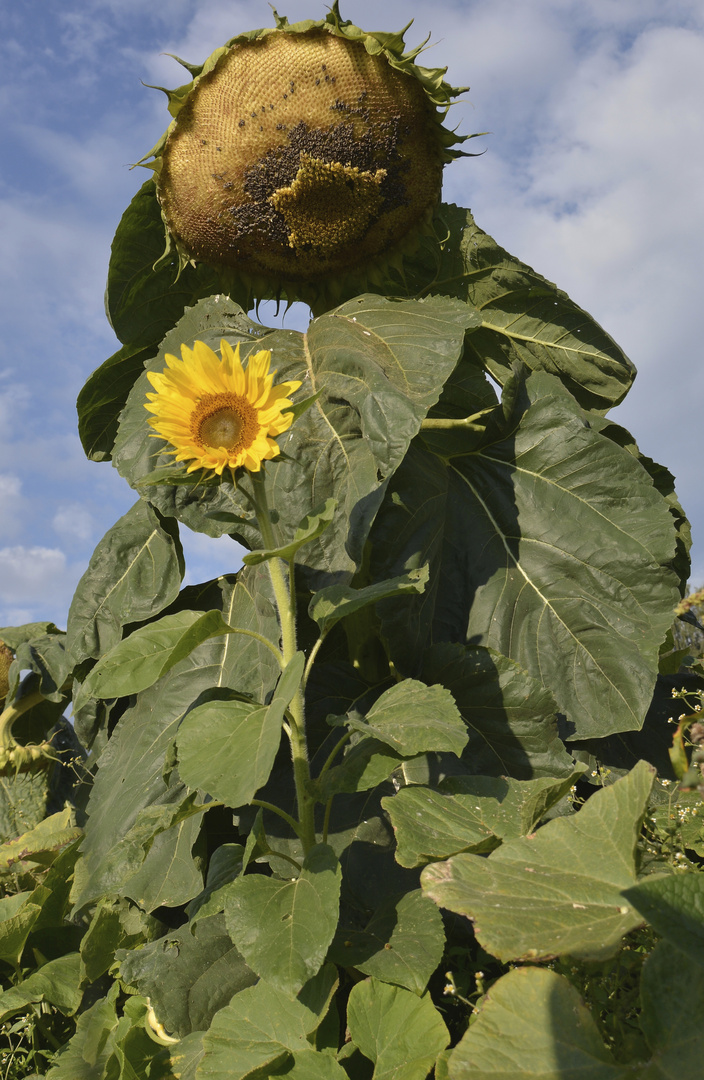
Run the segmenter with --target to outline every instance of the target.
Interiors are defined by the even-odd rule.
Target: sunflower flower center
[[[245,397],[226,392],[202,396],[190,418],[190,429],[194,442],[201,447],[223,448],[229,452],[234,452],[246,449],[254,442],[259,430],[257,410]]]

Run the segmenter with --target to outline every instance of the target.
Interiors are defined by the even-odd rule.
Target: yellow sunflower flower
[[[148,420],[155,430],[151,435],[166,440],[174,448],[168,451],[179,462],[190,462],[187,472],[203,469],[219,475],[227,468],[233,471],[241,467],[257,473],[263,461],[279,456],[280,450],[274,438],[287,430],[293,421],[289,396],[302,385],[298,380],[274,384],[275,371],[270,373],[271,352],[263,350],[251,355],[246,370],[241,364],[239,343],[234,351],[227,341],[221,340],[221,358],[203,341],[196,341],[192,349],[181,345],[182,359],[166,353],[167,368],[161,373],[146,373],[156,393],[147,393],[149,403],[144,407],[154,415]]]

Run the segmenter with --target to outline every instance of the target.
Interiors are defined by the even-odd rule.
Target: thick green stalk
[[[314,816],[314,801],[309,793],[310,769],[306,737],[303,693],[299,687],[290,704],[288,712],[292,720],[289,737],[291,747],[300,831],[300,835],[305,855],[316,842]],[[284,572],[281,559],[271,558],[267,562],[280,621],[282,651],[285,666],[292,660],[297,651],[295,592],[292,584],[294,580],[292,560],[288,566],[288,582]],[[263,473],[252,474],[253,499],[264,546],[271,549],[277,546],[267,502]]]

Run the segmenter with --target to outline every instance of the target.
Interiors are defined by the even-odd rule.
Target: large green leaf
[[[410,757],[428,751],[445,751],[460,755],[467,742],[467,733],[465,725],[450,692],[438,685],[430,686],[413,679],[405,679],[384,692],[373,705],[363,720],[353,714],[347,717],[347,723],[352,727],[388,745],[399,754]]]
[[[204,1054],[198,1069],[198,1080],[241,1080],[252,1073],[263,1077],[277,1072],[277,1067],[291,1061],[291,1055],[311,1048],[310,1037],[319,1025],[328,1008],[330,997],[335,985],[336,973],[332,965],[326,965],[315,979],[306,985],[298,996],[293,998],[262,980],[254,986],[243,990],[232,998],[231,1002],[216,1014],[210,1027],[203,1037]]]
[[[401,986],[419,995],[423,994],[430,978],[442,959],[445,942],[442,918],[437,908],[418,889],[390,899],[380,906],[363,926],[347,925],[343,919],[328,957],[342,966],[355,968],[383,982]]]
[[[677,576],[670,564],[676,547],[675,525],[667,504],[642,466],[625,450],[589,427],[580,408],[555,377],[540,372],[529,375],[523,388],[512,386],[512,417],[502,431],[487,428],[486,437],[466,436],[464,452],[457,440],[432,430],[432,450],[424,432],[394,477],[372,533],[372,570],[376,579],[391,577],[401,569],[430,563],[430,584],[421,599],[386,600],[379,607],[394,662],[409,674],[418,669],[429,641],[461,641],[489,646],[513,659],[552,691],[575,736],[585,738],[641,727],[657,673],[659,646],[667,631],[678,595]]]
[[[250,802],[255,793],[268,780],[280,742],[284,712],[300,685],[305,659],[303,653],[298,652],[286,667],[269,706],[261,706],[248,702],[228,699],[224,691],[190,711],[180,727],[177,742],[180,775],[191,787],[200,788],[234,808]]]
[[[76,699],[78,709],[89,697],[104,698],[124,697],[141,692],[154,684],[208,639],[236,631],[225,622],[220,611],[215,609],[209,612],[185,611],[166,616],[135,630],[100,659],[85,680]]]
[[[555,699],[551,691],[514,661],[489,648],[459,644],[442,643],[430,647],[424,655],[422,674],[426,681],[441,684],[450,690],[467,727],[469,740],[462,757],[469,770],[479,774],[508,775],[523,779],[539,776],[568,776],[572,770],[572,761],[558,735]]]
[[[208,639],[150,689],[142,693],[120,718],[101,758],[90,796],[82,858],[78,864],[74,897],[82,903],[82,894],[98,897],[112,888],[113,880],[101,871],[102,857],[128,833],[141,809],[155,804],[181,802],[185,792],[173,773],[170,781],[164,777],[167,751],[172,747],[181,720],[206,692],[228,687],[263,700],[273,689],[281,670],[272,654],[255,639],[232,634]],[[279,631],[265,566],[244,569],[236,580],[226,578],[184,590],[185,602],[220,611],[228,625],[237,625],[267,636]],[[176,830],[170,830],[170,839],[180,840]],[[240,643],[236,649],[231,643],[236,636]]]
[[[702,1029],[701,1018],[704,1007],[704,970],[700,962],[664,941],[659,943],[644,964],[641,980],[641,1026],[653,1053],[652,1061],[642,1071],[640,1080],[682,1080],[700,1075],[704,1053],[704,1033]]]
[[[46,1075],[53,1080],[103,1080],[115,1047],[115,1036],[120,1024],[116,1011],[116,1001],[121,987],[115,981],[106,995],[87,1008],[77,1019],[76,1033],[59,1051],[52,1067]]]
[[[397,840],[397,862],[406,867],[420,866],[464,851],[478,853],[488,852],[497,847],[501,841],[530,833],[550,806],[554,805],[572,786],[583,772],[583,768],[562,779],[540,778],[530,781],[478,776],[448,778],[442,785],[445,790],[437,791],[421,786],[403,787],[394,797],[382,799],[382,805],[389,814]]]
[[[549,970],[527,967],[514,969],[497,981],[484,999],[473,1022],[460,1042],[449,1054],[446,1074],[449,1080],[625,1080],[634,1073],[628,1068],[617,1065],[604,1045],[592,1016],[577,992],[564,977]]]
[[[257,981],[257,977],[247,966],[225,930],[223,915],[200,920],[195,928],[187,924],[138,949],[123,949],[118,955],[121,977],[150,999],[160,1021],[167,1031],[181,1038],[193,1030],[207,1030],[216,1012],[229,1002],[232,997]]]
[[[307,854],[299,876],[293,880],[284,881],[255,874],[241,875],[228,889],[225,911],[227,930],[249,966],[276,989],[292,997],[321,968],[337,926],[341,875],[340,865],[333,851],[328,845],[318,844]]]
[[[144,365],[157,350],[157,344],[146,347],[127,343],[95,370],[82,387],[77,399],[78,429],[83,448],[89,460],[102,461],[110,458],[118,427],[119,415],[136,380],[143,370]]]
[[[63,688],[71,669],[71,663],[66,651],[66,634],[50,632],[22,642],[16,646],[15,657],[8,674],[8,702],[15,695],[20,684],[21,672],[32,671],[38,676],[38,685],[31,689],[39,689],[44,697],[54,703],[66,703],[66,692]]]
[[[303,384],[299,395],[320,394],[312,407],[299,417],[280,443],[288,458],[266,464],[267,499],[276,513],[275,540],[278,548],[293,541],[303,510],[335,498],[338,505],[333,523],[320,537],[300,549],[299,561],[319,571],[350,575],[359,561],[370,523],[382,497],[385,480],[393,473],[461,354],[465,330],[478,323],[475,314],[462,302],[436,296],[419,301],[392,301],[376,296],[361,296],[314,320],[307,334],[281,330],[259,339],[243,328],[241,309],[221,297],[200,301],[165,338],[158,356],[147,366],[151,370],[163,370],[165,351],[178,354],[181,342],[190,346],[198,338],[218,350],[221,338],[242,343],[243,358],[262,345],[269,349],[280,380],[299,379]],[[178,517],[194,529],[218,536],[226,531],[240,536],[251,549],[264,547],[244,497],[230,481],[206,486],[193,477],[193,483],[149,486],[149,496],[164,514]],[[171,463],[151,436],[144,405],[149,384],[145,373],[136,383],[123,414],[115,450],[115,462],[122,475],[137,488],[154,469]]]
[[[145,346],[156,344],[181,316],[185,308],[201,298],[219,290],[218,278],[212,269],[203,264],[196,267],[188,266],[178,275],[178,261],[175,254],[154,266],[163,254],[165,246],[165,232],[154,181],[150,177],[132,199],[119,224],[113,241],[106,290],[106,312],[117,337],[124,343]]]
[[[634,379],[635,368],[612,338],[561,290],[507,252],[475,224],[471,211],[446,203],[438,211],[436,225],[439,236],[448,236],[440,251],[435,244],[422,245],[418,257],[405,261],[406,284],[412,293],[424,291],[461,298],[481,312],[482,327],[467,339],[468,352],[503,384],[516,360],[524,361],[530,368],[555,374],[586,408],[605,411],[623,399]]]
[[[555,818],[531,835],[506,841],[486,858],[471,854],[459,854],[442,863],[432,863],[421,872],[422,888],[441,906],[468,916],[475,924],[475,933],[482,947],[504,961],[520,959],[542,959],[564,954],[586,958],[610,956],[623,936],[643,921],[640,915],[624,898],[623,891],[636,882],[635,848],[655,771],[643,761],[627,777],[595,793],[575,816]]]
[[[72,953],[49,961],[18,984],[0,993],[0,1023],[4,1022],[7,1018],[24,1009],[30,1004],[45,1001],[50,1003],[67,1015],[74,1013],[80,1004],[82,995],[78,980],[80,961],[78,953]]]
[[[144,622],[158,613],[177,597],[184,571],[184,561],[176,523],[163,517],[148,503],[140,499],[106,534],[96,548],[75,592],[69,612],[67,628],[67,649],[73,662],[78,663],[89,657],[98,657],[109,651],[120,639],[122,629],[126,624]]]
[[[351,1039],[361,1052],[375,1064],[373,1080],[425,1080],[438,1055],[449,1043],[449,1033],[440,1015],[427,995],[421,998],[407,990],[370,978],[353,986],[349,999],[347,1019]]]
[[[43,769],[38,773],[19,773],[15,775],[0,776],[0,842],[4,843],[31,830],[43,820],[46,811],[48,788],[48,776]]]
[[[664,877],[647,878],[624,891],[624,896],[654,928],[656,932],[682,951],[693,961],[704,966],[704,872],[675,873]]]

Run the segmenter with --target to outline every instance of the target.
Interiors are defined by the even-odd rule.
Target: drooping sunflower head
[[[280,449],[274,438],[289,429],[293,419],[289,397],[302,385],[297,380],[274,384],[275,372],[270,372],[271,353],[264,350],[250,356],[245,370],[241,362],[239,344],[234,351],[227,341],[222,340],[220,357],[204,342],[196,341],[192,349],[181,345],[182,359],[166,353],[167,368],[161,373],[148,372],[147,376],[155,392],[147,394],[146,409],[154,415],[148,420],[155,430],[152,434],[172,444],[168,452],[179,462],[188,462],[187,472],[201,470],[222,476],[224,470],[234,471],[242,467],[257,473],[263,462],[279,455]]]
[[[366,33],[340,17],[336,2],[324,21],[290,24],[275,13],[277,27],[239,35],[213,54],[202,67],[187,66],[194,77],[188,85],[168,94],[173,123],[150,154],[168,239],[183,262],[202,261],[247,284],[257,299],[285,291],[292,300],[322,293],[336,297],[346,277],[365,284],[367,275],[415,245],[418,233],[426,227],[440,196],[443,164],[462,154],[452,146],[464,140],[441,125],[452,98],[462,91],[443,82],[444,69],[425,69],[413,63],[419,49],[404,54],[403,34]]]

